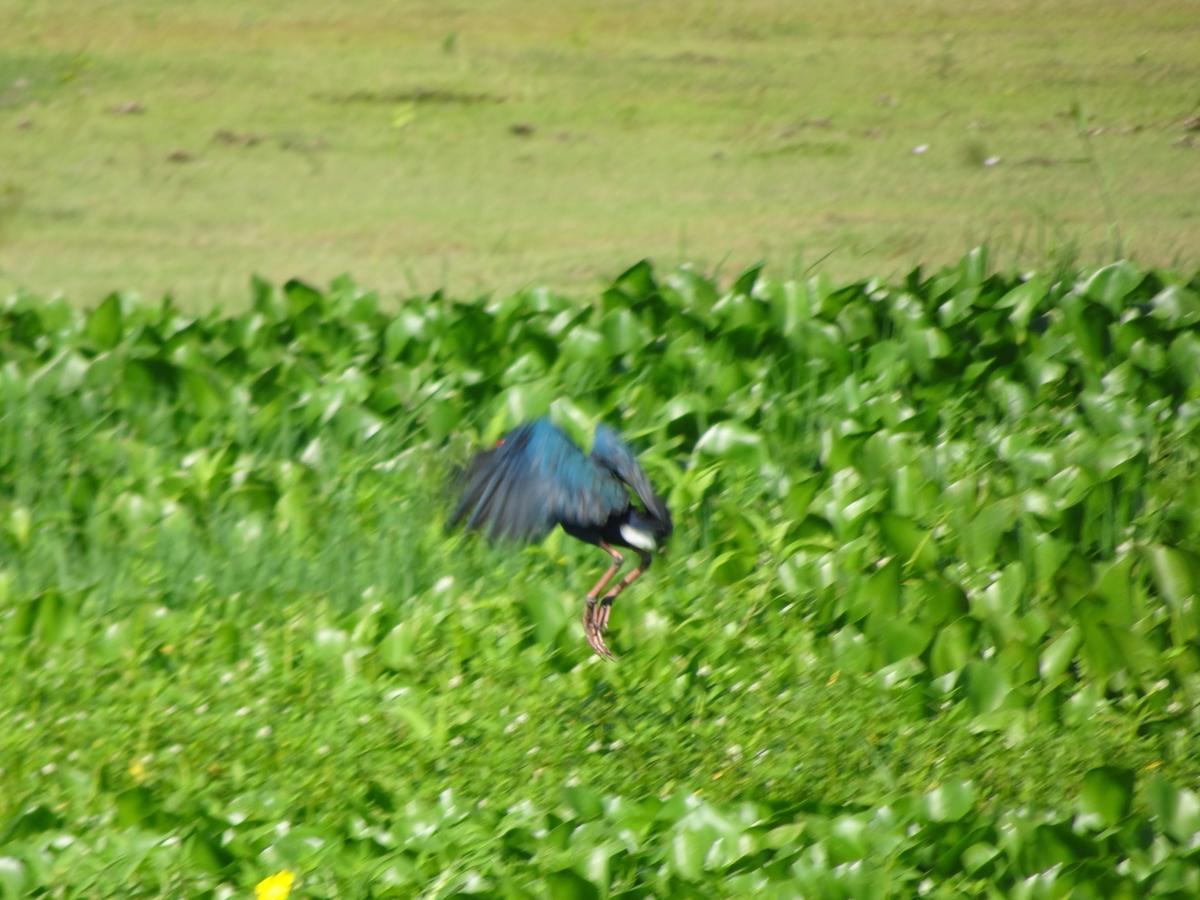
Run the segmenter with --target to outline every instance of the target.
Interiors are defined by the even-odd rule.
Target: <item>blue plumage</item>
[[[601,656],[612,656],[602,639],[613,599],[651,565],[650,553],[671,535],[674,527],[665,502],[655,493],[632,451],[613,430],[602,424],[597,429],[591,455],[587,456],[550,420],[543,418],[516,427],[493,448],[474,457],[464,474],[461,497],[451,517],[452,525],[465,521],[466,526],[499,540],[540,541],[557,525],[575,537],[603,548],[615,561],[587,597],[584,624],[589,643]],[[617,572],[624,558],[614,547],[633,548],[641,563],[600,599],[599,594]],[[638,509],[629,496],[630,487],[645,509]]]

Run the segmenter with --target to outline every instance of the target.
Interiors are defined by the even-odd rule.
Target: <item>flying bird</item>
[[[604,640],[614,599],[651,566],[652,556],[673,532],[673,523],[666,505],[653,489],[634,454],[614,430],[602,424],[597,427],[590,456],[586,456],[567,435],[545,417],[517,426],[491,449],[475,455],[462,477],[462,494],[449,523],[453,526],[465,520],[467,529],[476,529],[495,540],[540,541],[558,524],[573,537],[601,548],[613,561],[586,596],[582,622],[589,646],[602,658],[614,658]],[[618,547],[630,549],[638,556],[639,563],[602,595],[625,561]],[[643,506],[632,503],[630,488]]]

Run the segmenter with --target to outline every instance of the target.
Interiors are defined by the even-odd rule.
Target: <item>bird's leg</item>
[[[607,628],[612,604],[616,597],[650,567],[652,559],[649,553],[639,551],[639,564],[632,570],[601,599],[595,618],[597,629],[601,635]]]
[[[602,640],[601,633],[602,629],[597,627],[596,614],[596,598],[618,571],[624,560],[623,556],[610,545],[602,541],[598,545],[614,559],[612,564],[588,593],[586,599],[583,622],[586,637],[589,644],[598,655],[607,658],[613,658],[612,654]]]
[[[594,600],[619,570],[624,560],[622,555],[606,542],[600,541],[599,546],[613,558],[612,564],[588,593],[587,596],[590,601]]]

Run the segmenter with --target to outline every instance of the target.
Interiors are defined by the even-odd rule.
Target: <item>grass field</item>
[[[0,284],[97,302],[108,290],[171,291],[190,309],[244,301],[247,273],[327,280],[345,271],[390,293],[448,287],[459,295],[543,283],[560,288],[597,288],[629,261],[645,257],[735,270],[761,258],[782,275],[817,265],[837,277],[902,274],[915,263],[946,263],[985,239],[998,260],[1011,265],[1107,261],[1117,246],[1148,264],[1195,265],[1200,229],[1194,198],[1200,194],[1198,19],[1194,2],[877,2],[612,4],[503,2],[273,3],[246,9],[216,3],[114,2],[90,5],[86,16],[62,5],[4,0],[0,7]]]

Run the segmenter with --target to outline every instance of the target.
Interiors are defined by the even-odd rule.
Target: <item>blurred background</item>
[[[688,0],[668,5],[532,1],[212,4],[100,1],[81,11],[61,4],[4,0],[0,13],[0,286],[66,292],[89,303],[118,287],[156,296],[169,290],[190,307],[247,302],[246,273],[327,281],[345,270],[382,291],[503,291],[536,282],[559,288],[596,287],[638,258],[738,269],[763,258],[777,275],[820,267],[836,276],[895,275],[917,263],[944,263],[986,240],[998,262],[1032,265],[1050,258],[1096,262],[1125,251],[1155,265],[1196,258],[1200,166],[1195,3],[1001,0],[969,4],[939,0],[853,0],[840,4]]]

